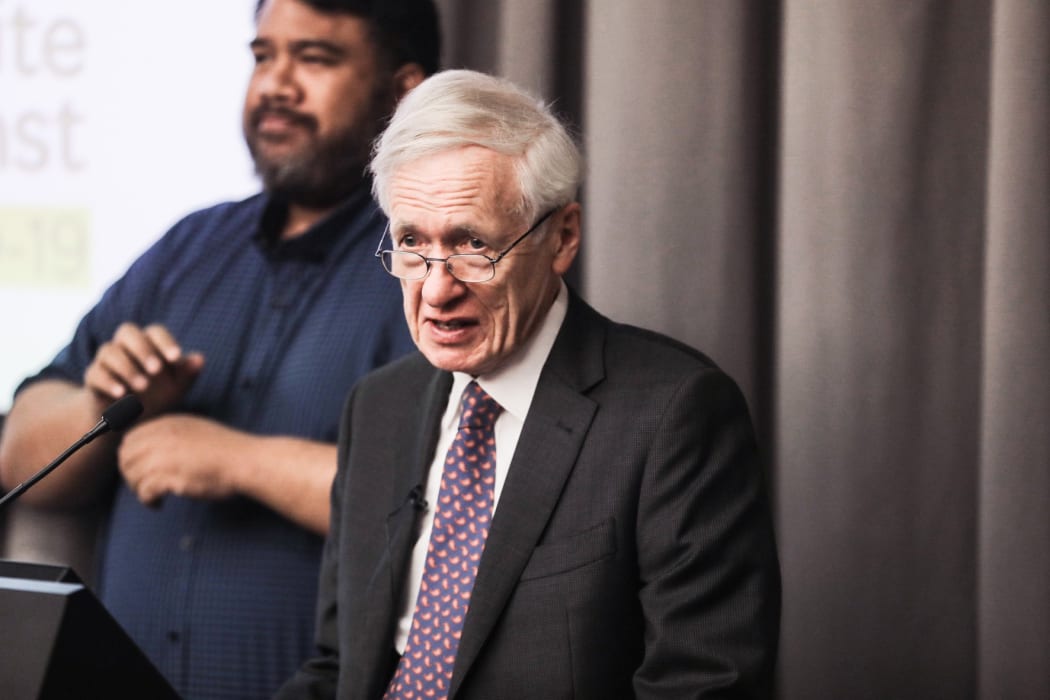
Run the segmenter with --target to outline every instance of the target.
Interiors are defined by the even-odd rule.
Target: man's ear
[[[395,98],[399,101],[412,89],[420,84],[426,77],[425,73],[421,65],[417,63],[406,63],[399,67],[395,72],[393,77],[394,83],[394,92]]]
[[[556,217],[554,224],[555,228],[549,233],[556,239],[555,257],[552,262],[554,272],[560,276],[566,274],[577,254],[579,249],[581,233],[581,205],[577,202],[572,202],[564,208]]]

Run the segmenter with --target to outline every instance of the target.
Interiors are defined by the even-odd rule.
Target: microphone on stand
[[[143,407],[139,399],[135,395],[129,394],[115,402],[107,408],[94,428],[83,436],[50,463],[38,472],[14,488],[0,499],[0,510],[8,503],[14,500],[57,467],[73,454],[99,436],[110,431],[122,430],[132,424],[143,411]]]

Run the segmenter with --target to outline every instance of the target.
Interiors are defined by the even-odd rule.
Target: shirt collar
[[[288,203],[283,199],[268,195],[265,206],[261,213],[253,239],[267,257],[274,259],[301,259],[313,262],[322,262],[345,237],[348,224],[371,202],[370,191],[370,182],[366,181],[355,189],[349,196],[331,212],[302,234],[287,240],[279,238],[288,214]]]
[[[562,280],[555,300],[536,331],[509,363],[492,373],[476,377],[478,384],[510,414],[523,423],[528,412],[541,373],[566,315],[568,304],[568,289]],[[468,383],[475,378],[466,373],[453,372],[453,383],[450,393],[450,399],[443,421],[443,427],[449,430],[458,419],[459,398]]]

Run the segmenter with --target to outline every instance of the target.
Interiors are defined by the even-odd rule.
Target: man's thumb
[[[185,355],[177,364],[175,368],[176,379],[182,386],[187,387],[194,382],[201,371],[205,363],[205,358],[203,354],[199,352],[192,352]]]

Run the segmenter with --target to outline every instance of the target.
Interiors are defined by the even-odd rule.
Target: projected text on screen
[[[23,86],[30,81],[58,81],[72,79],[83,71],[86,40],[83,27],[73,19],[66,17],[41,18],[34,15],[24,6],[16,5],[5,13],[5,0],[0,0],[0,75],[18,80]],[[66,99],[54,105],[25,105],[21,101],[3,100],[0,104],[0,170],[28,172],[37,172],[53,167],[75,172],[84,168],[83,154],[78,152],[78,136],[84,120],[75,105]]]
[[[82,24],[69,16],[34,13],[29,7],[0,0],[0,76],[12,89],[14,99],[0,100],[0,177],[70,175],[84,171],[87,165],[81,142],[85,119],[69,94],[69,85],[84,72],[86,57],[86,32]],[[34,287],[86,287],[90,280],[90,213],[87,208],[66,206],[28,206],[0,203],[0,285]]]

